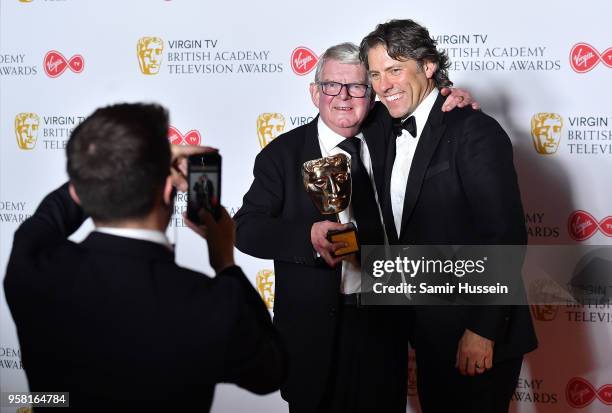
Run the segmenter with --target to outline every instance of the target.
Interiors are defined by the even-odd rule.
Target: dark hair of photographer
[[[161,198],[165,181],[168,176],[171,159],[170,145],[167,139],[168,127],[168,113],[163,107],[153,104],[118,104],[97,110],[74,130],[67,146],[67,170],[69,177],[79,196],[81,204],[85,212],[98,222],[111,222],[143,217],[153,210],[156,200]]]

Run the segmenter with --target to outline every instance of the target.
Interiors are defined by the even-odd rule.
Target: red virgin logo
[[[577,241],[583,241],[591,237],[599,230],[605,235],[612,238],[612,216],[608,216],[599,222],[588,212],[581,210],[577,210],[571,214],[568,220],[568,231],[571,238]]]
[[[608,384],[601,386],[597,391],[591,383],[584,379],[576,376],[569,381],[566,387],[566,398],[569,405],[574,408],[583,408],[592,403],[595,399],[599,399],[603,403],[607,405],[612,405],[612,384]]]
[[[168,138],[171,144],[182,145],[199,145],[201,141],[201,136],[199,131],[195,130],[191,130],[184,134],[183,134],[176,128],[170,125],[168,133]]]
[[[306,47],[300,46],[293,50],[291,57],[291,66],[294,73],[301,76],[309,73],[315,68],[318,61],[318,57],[316,55],[313,51]]]
[[[43,65],[45,73],[50,77],[54,78],[59,76],[68,68],[75,73],[81,73],[84,68],[84,58],[80,55],[73,55],[70,59],[66,59],[60,52],[54,50],[47,52],[43,60]]]
[[[585,73],[593,69],[600,61],[608,67],[612,68],[612,47],[607,49],[601,54],[592,46],[586,43],[582,42],[573,46],[570,52],[570,64],[573,70],[579,73]]]

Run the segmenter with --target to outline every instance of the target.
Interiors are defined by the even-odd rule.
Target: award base
[[[343,242],[347,244],[347,246],[339,249],[334,252],[333,257],[340,257],[358,252],[359,250],[359,244],[357,238],[357,232],[356,228],[353,223],[349,223],[349,228],[342,230],[332,230],[328,231],[327,236],[327,241],[334,243],[339,242]]]

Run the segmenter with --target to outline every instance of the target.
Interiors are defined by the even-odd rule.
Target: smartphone
[[[211,212],[215,219],[219,219],[221,210],[221,157],[217,151],[208,153],[190,156],[188,159],[188,190],[187,213],[189,220],[196,223],[200,223],[198,212],[201,208]]]

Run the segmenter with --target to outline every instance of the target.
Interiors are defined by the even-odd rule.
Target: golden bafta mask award
[[[351,198],[351,186],[350,163],[349,158],[343,154],[335,155],[308,161],[303,164],[302,170],[303,184],[311,199],[321,214],[327,215],[336,214],[339,223],[341,222],[337,214],[343,211],[349,206]],[[338,257],[351,254],[359,251],[356,229],[353,223],[349,223],[349,229],[328,232],[327,239],[331,242],[345,242],[347,246],[336,250],[334,256]]]

